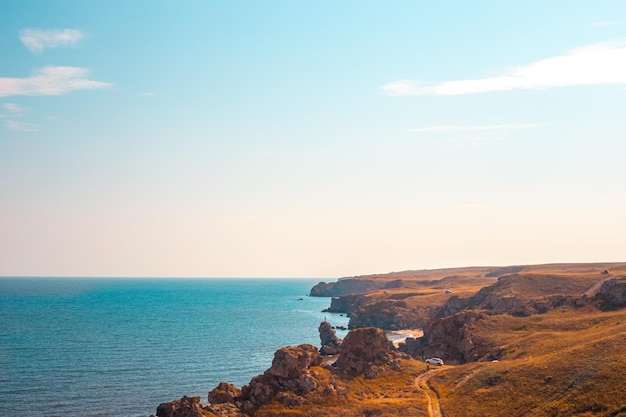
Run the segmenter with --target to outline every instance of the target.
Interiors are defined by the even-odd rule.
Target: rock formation
[[[310,294],[311,296],[324,297],[334,297],[355,294],[360,294],[385,288],[399,288],[403,285],[402,280],[387,281],[381,280],[357,279],[344,278],[332,283],[321,282],[312,287]]]
[[[369,372],[374,371],[374,366],[378,366],[386,364],[390,362],[389,351],[389,341],[384,330],[377,328],[362,328],[350,331],[343,341],[339,349],[339,357],[335,363],[337,370],[341,373],[352,376],[355,376]]]
[[[600,301],[600,308],[603,310],[613,310],[626,307],[626,277],[621,277],[608,280],[602,283],[600,290],[596,295],[596,299]]]
[[[218,386],[208,393],[208,402],[212,405],[227,403],[234,403],[241,395],[241,390],[230,383],[221,382]]]
[[[335,355],[339,353],[339,348],[341,344],[341,339],[338,338],[335,331],[329,322],[325,321],[320,324],[319,328],[319,332],[321,341],[320,355]]]
[[[406,338],[403,351],[414,357],[440,357],[446,362],[461,364],[480,360],[490,353],[495,348],[491,346],[483,346],[476,343],[473,337],[473,328],[475,322],[482,319],[489,313],[480,311],[463,311],[448,317],[436,320],[424,328],[424,335],[420,338]]]
[[[302,345],[282,348],[275,352],[272,366],[264,374],[254,377],[247,386],[246,384],[242,389],[241,399],[244,411],[249,413],[264,404],[277,400],[287,406],[299,405],[302,401],[301,396],[311,391],[317,387],[315,380],[311,377],[309,369],[314,366],[321,365],[322,359],[316,347],[306,344]]]
[[[202,408],[200,401],[200,397],[191,397],[185,396],[180,399],[167,403],[163,403],[158,406],[156,416],[159,417],[210,417],[214,415]]]

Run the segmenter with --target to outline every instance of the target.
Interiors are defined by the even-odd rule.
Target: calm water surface
[[[318,325],[326,316],[332,324],[347,325],[347,317],[320,312],[330,304],[330,299],[305,296],[319,279],[113,279],[0,278],[0,416],[13,416],[28,409],[30,416],[61,417],[97,416],[120,417],[150,416],[159,403],[179,398],[183,395],[198,395],[205,400],[208,391],[224,380],[241,386],[270,366],[275,350],[284,346],[305,343],[319,345]]]

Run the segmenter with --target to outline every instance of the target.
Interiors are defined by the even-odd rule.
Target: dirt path
[[[439,396],[435,389],[431,386],[428,380],[434,373],[441,372],[442,368],[437,369],[428,371],[420,375],[415,379],[414,383],[416,387],[423,391],[427,399],[427,403],[428,405],[427,410],[430,417],[444,417],[440,407]]]

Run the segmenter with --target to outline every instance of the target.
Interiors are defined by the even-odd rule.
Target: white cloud
[[[76,90],[105,88],[113,85],[110,83],[91,80],[86,78],[89,74],[89,70],[85,68],[64,66],[48,66],[41,69],[33,76],[26,78],[0,78],[0,97],[15,96],[24,95],[28,96],[41,95],[61,95]]]
[[[20,39],[25,47],[32,52],[37,54],[42,53],[45,48],[53,48],[61,46],[65,47],[78,45],[84,37],[84,35],[80,30],[72,29],[59,29],[45,30],[28,28],[20,31]]]
[[[34,124],[16,121],[14,120],[7,120],[4,124],[7,129],[15,131],[31,132],[35,132],[38,131],[38,127]]]
[[[502,75],[490,78],[457,80],[428,85],[412,80],[399,80],[382,86],[381,90],[389,96],[440,95],[458,95],[471,94],[519,89],[544,89],[554,87],[560,87],[582,85],[626,84],[626,39],[612,42],[595,44],[575,49],[566,54],[538,61],[527,65],[514,68]]]
[[[410,128],[405,130],[408,132],[415,133],[461,133],[474,132],[498,130],[509,129],[522,129],[535,128],[539,125],[533,124],[496,124],[494,125],[462,126],[454,125],[444,125],[428,127]]]

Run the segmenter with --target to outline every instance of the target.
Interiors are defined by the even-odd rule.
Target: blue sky
[[[33,1],[1,0],[0,13],[0,275],[264,277],[333,277],[435,267],[561,262],[624,261],[626,195],[626,4],[622,1],[341,1]]]

